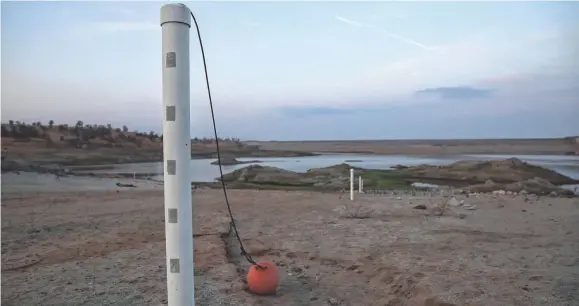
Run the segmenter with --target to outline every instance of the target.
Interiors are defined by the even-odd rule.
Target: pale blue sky
[[[185,2],[195,13],[202,30],[220,135],[249,139],[314,139],[555,137],[579,134],[579,3],[547,2],[303,2]],[[74,122],[121,125],[126,124],[132,129],[161,131],[162,110],[161,91],[161,33],[159,23],[159,10],[163,2],[6,2],[2,1],[2,119]],[[193,28],[191,32],[192,85],[192,133],[197,136],[211,136],[210,116],[198,44]]]

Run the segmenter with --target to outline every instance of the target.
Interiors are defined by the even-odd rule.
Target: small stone
[[[334,298],[329,298],[328,301],[329,304],[335,306],[335,305],[339,305],[340,303],[340,301]]]
[[[414,206],[413,209],[422,210],[426,210],[427,208],[425,205],[421,204]]]
[[[454,207],[456,207],[461,205],[459,201],[454,197],[450,198],[447,202],[447,205]]]
[[[477,206],[475,205],[467,204],[463,206],[464,209],[469,210],[476,210],[477,208]]]
[[[529,289],[528,285],[526,285],[520,289],[522,289],[522,290],[526,291],[530,291],[530,287]]]

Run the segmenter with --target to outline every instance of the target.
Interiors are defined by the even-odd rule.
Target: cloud
[[[449,138],[546,137],[568,136],[579,128],[579,123],[575,119],[579,114],[577,110],[553,108],[542,110],[527,108],[510,109],[509,101],[501,100],[499,105],[485,106],[478,103],[459,103],[455,101],[416,107],[412,105],[401,105],[385,108],[366,107],[342,113],[305,116],[289,116],[282,113],[268,114],[250,121],[243,118],[227,122],[228,126],[223,125],[223,133],[234,131],[235,135],[244,139],[306,140],[353,139],[433,139]]]
[[[337,15],[334,18],[344,23],[357,27],[363,27],[372,28],[385,35],[393,39],[398,40],[405,43],[413,45],[425,50],[430,50],[431,48],[415,40],[396,34],[384,29],[375,27],[374,25],[365,24]]]
[[[494,88],[494,83],[501,79],[518,77],[522,75],[528,75],[538,69],[539,74],[544,74],[548,70],[559,70],[552,73],[557,75],[561,69],[574,70],[569,68],[574,60],[570,54],[567,59],[558,57],[551,61],[550,68],[544,66],[538,67],[537,61],[530,61],[541,56],[529,57],[529,61],[521,61],[524,56],[535,54],[528,51],[528,46],[523,39],[507,41],[497,43],[495,39],[496,33],[479,34],[474,33],[466,39],[442,45],[432,46],[429,51],[395,61],[377,63],[360,76],[359,80],[364,80],[362,84],[356,85],[368,90],[381,87],[391,93],[412,93],[423,88],[451,87],[457,84],[465,84],[477,87],[489,87]],[[541,55],[551,50],[536,49],[532,51]]]
[[[460,100],[472,99],[487,98],[491,96],[493,90],[487,89],[480,89],[467,86],[456,86],[454,87],[447,87],[429,88],[422,90],[416,91],[414,94],[418,96],[423,95],[436,95],[443,99],[462,99]]]

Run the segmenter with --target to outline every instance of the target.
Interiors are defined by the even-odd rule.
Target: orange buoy
[[[257,265],[252,265],[248,272],[247,279],[249,290],[254,293],[262,295],[268,295],[275,294],[279,285],[280,281],[279,273],[276,267],[273,263],[269,262],[258,262]]]

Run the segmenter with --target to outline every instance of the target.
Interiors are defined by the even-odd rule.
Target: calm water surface
[[[461,160],[492,160],[516,157],[524,161],[551,169],[575,179],[579,179],[579,156],[529,155],[467,155],[426,157],[389,155],[385,156],[350,154],[333,154],[327,155],[300,157],[284,157],[260,158],[260,165],[271,166],[298,172],[304,172],[311,168],[326,167],[346,162],[357,167],[375,169],[388,169],[396,165],[416,166],[421,164],[440,165],[446,165]],[[193,159],[190,164],[190,168],[192,176],[192,181],[201,182],[210,182],[220,175],[218,166],[209,164],[216,159]],[[114,169],[98,170],[90,172],[121,173],[162,173],[163,167],[162,162],[152,163],[122,164],[116,165]],[[242,165],[223,166],[224,174],[247,166],[250,164],[240,164]],[[257,158],[236,158],[241,161],[255,160]],[[154,179],[163,179],[161,174]]]

